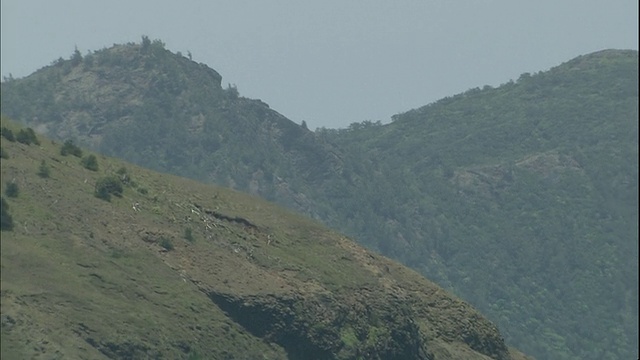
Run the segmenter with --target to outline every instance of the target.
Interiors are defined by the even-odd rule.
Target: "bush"
[[[79,147],[74,144],[72,140],[66,140],[61,149],[60,154],[64,156],[70,154],[77,157],[82,157],[82,151]]]
[[[13,228],[13,221],[12,217],[8,212],[8,205],[4,198],[0,198],[0,230],[5,231],[11,231]]]
[[[2,127],[0,130],[2,134],[3,137],[9,141],[13,142],[16,140],[14,135],[12,131],[9,129],[5,127]]]
[[[136,183],[131,180],[131,176],[129,175],[127,170],[126,167],[122,166],[117,170],[116,174],[118,174],[122,183],[127,186],[136,187],[137,185]]]
[[[92,154],[85,157],[81,160],[81,164],[87,169],[91,170],[92,171],[97,171],[98,169],[98,164],[97,159],[95,155]]]
[[[192,229],[190,228],[185,228],[185,231],[184,236],[186,240],[193,243],[195,240],[195,238],[193,236]]]
[[[37,173],[40,177],[44,178],[48,178],[50,175],[50,169],[45,160],[42,160]]]
[[[32,144],[40,145],[40,143],[36,136],[36,135],[33,129],[29,128],[25,129],[21,129],[18,133],[16,137],[16,140],[21,143],[28,145]]]
[[[228,84],[228,86],[226,90],[226,95],[227,93],[228,98],[233,99],[237,99],[239,96],[239,92],[236,85],[234,84],[235,85]]]
[[[96,183],[94,195],[99,198],[108,201],[110,201],[112,194],[118,197],[122,197],[123,188],[122,184],[120,180],[117,176],[108,176],[99,179]]]
[[[165,237],[162,237],[159,242],[160,246],[161,246],[168,251],[170,251],[174,249],[174,248],[173,244],[171,240]]]
[[[19,189],[17,184],[13,182],[11,182],[6,184],[5,193],[6,196],[14,198],[18,196],[19,192]]]
[[[5,148],[0,147],[0,158],[6,159],[10,158],[9,157],[8,153],[3,149]]]

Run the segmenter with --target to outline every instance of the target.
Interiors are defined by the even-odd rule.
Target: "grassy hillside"
[[[234,87],[223,89],[219,73],[166,50],[160,41],[145,45],[127,44],[57,62],[25,78],[2,82],[2,112],[61,141],[73,139],[96,150],[156,169],[237,188],[278,202],[343,231],[365,246],[403,262],[477,306],[501,327],[508,342],[542,359],[602,359],[633,358],[637,354],[638,303],[638,210],[638,52],[610,50],[582,56],[545,72],[522,75],[519,79],[496,88],[475,89],[396,116],[392,124],[354,123],[348,129],[311,131],[285,118],[260,101],[242,98]]]
[[[507,348],[495,327],[470,307],[411,270],[361,248],[348,239],[317,224],[248,195],[146,170],[123,162],[84,151],[81,157],[60,154],[64,145],[39,137],[36,144],[17,136],[22,130],[3,118],[1,171],[3,191],[3,209],[1,265],[2,358],[47,358],[286,359],[520,359],[524,356]],[[109,201],[99,192],[101,179],[113,177],[121,183],[122,193],[112,186]],[[94,155],[98,169],[89,171],[86,159]],[[11,133],[22,141],[9,141]]]

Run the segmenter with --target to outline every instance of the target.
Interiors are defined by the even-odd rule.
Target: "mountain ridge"
[[[110,120],[96,149],[152,168],[226,185],[270,199],[306,214],[344,232],[371,248],[399,260],[467,299],[500,324],[509,342],[540,358],[575,359],[633,357],[637,327],[637,280],[637,246],[627,240],[637,237],[637,121],[637,52],[612,50],[581,56],[547,71],[524,75],[499,87],[477,88],[395,116],[392,124],[354,123],[348,129],[311,131],[284,118],[260,101],[242,98],[233,86],[223,90],[217,79],[204,88],[184,85],[192,73],[180,73],[181,63],[193,70],[199,67],[155,44],[146,54],[135,44],[105,49],[81,59],[62,61],[28,78],[2,83],[2,111],[37,129],[48,122],[47,130],[62,141],[70,137],[90,146],[92,139],[80,120],[90,123],[105,116]],[[128,96],[138,104],[130,109],[113,100],[103,113],[94,113],[95,103],[83,104],[82,91],[73,92],[60,80],[71,74],[82,77],[101,71],[123,79],[128,71],[147,78],[155,87]],[[110,53],[116,49],[139,62],[126,62]],[[116,82],[88,93],[110,92],[120,84]],[[68,99],[55,100],[54,94],[70,94]]]

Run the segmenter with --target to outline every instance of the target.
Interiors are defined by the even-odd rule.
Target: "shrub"
[[[98,169],[98,164],[97,159],[95,155],[92,154],[85,157],[81,160],[81,164],[87,169],[93,171],[97,171]]]
[[[37,173],[40,177],[44,178],[48,178],[50,175],[50,169],[45,160],[42,160]]]
[[[99,179],[96,183],[94,195],[99,198],[110,202],[111,195],[114,195],[118,197],[122,197],[123,188],[122,184],[120,180],[117,176],[108,176]]]
[[[62,147],[60,151],[60,154],[64,156],[70,154],[77,157],[82,157],[82,151],[79,147],[74,144],[72,140],[66,140]]]
[[[4,198],[0,198],[0,230],[5,231],[11,231],[13,228],[13,221],[12,217],[8,212],[8,205]]]
[[[161,246],[168,251],[170,251],[174,249],[174,248],[173,244],[171,240],[165,237],[162,237],[159,242],[160,246]]]
[[[185,231],[184,236],[186,240],[190,242],[194,242],[195,240],[195,238],[193,236],[192,229],[190,228],[185,228]]]
[[[137,184],[131,180],[131,176],[129,175],[127,170],[126,167],[122,166],[117,170],[116,174],[118,174],[122,183],[127,186],[136,187]]]
[[[5,193],[6,196],[15,198],[16,197],[17,197],[19,193],[19,189],[17,183],[11,182],[6,184]]]
[[[9,157],[8,153],[3,149],[5,148],[0,147],[0,158],[6,159],[10,158]]]
[[[21,143],[28,145],[33,144],[39,145],[40,143],[36,136],[35,132],[30,128],[26,128],[28,129],[21,129],[16,136],[16,140]]]
[[[9,129],[5,127],[2,127],[0,130],[2,134],[3,137],[9,141],[13,142],[16,140],[14,135],[12,131]]]
[[[237,99],[239,96],[239,92],[236,85],[234,84],[235,85],[228,84],[228,86],[226,90],[226,95],[227,93],[228,98],[233,99]]]

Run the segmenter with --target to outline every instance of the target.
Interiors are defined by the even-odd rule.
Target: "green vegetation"
[[[171,239],[164,237],[163,236],[160,240],[159,245],[166,250],[169,251],[173,250],[174,248],[173,241],[172,243]]]
[[[35,134],[34,130],[30,128],[25,128],[27,129],[21,129],[16,136],[15,139],[20,143],[28,145],[32,144],[39,145],[40,143]]]
[[[61,155],[66,156],[70,154],[71,155],[78,157],[82,157],[82,151],[77,145],[76,146],[72,140],[66,140],[61,148],[60,153]]]
[[[116,176],[112,175],[110,176],[102,177],[96,181],[94,195],[99,198],[108,201],[110,201],[112,195],[119,197],[121,197],[123,192],[123,188],[121,180]]]
[[[548,71],[523,76],[498,87],[477,88],[395,116],[391,124],[362,122],[341,130],[323,129],[313,132],[284,118],[260,101],[243,98],[230,87],[223,90],[219,73],[173,54],[161,43],[143,39],[142,45],[117,46],[92,53],[94,62],[73,68],[65,60],[27,77],[2,84],[2,111],[28,124],[35,118],[58,139],[71,137],[98,151],[155,169],[236,188],[273,200],[343,231],[370,248],[403,262],[472,303],[500,326],[508,342],[539,358],[568,359],[634,358],[638,343],[638,269],[637,264],[638,164],[638,55],[636,51],[604,51],[579,57]],[[100,88],[71,85],[66,79],[72,70],[76,84],[89,84],[96,73],[112,80]],[[102,104],[85,94],[100,90],[110,101]],[[322,278],[329,283],[343,283],[340,273],[328,273]],[[299,265],[319,261],[316,256],[300,253]],[[135,192],[150,191],[153,199],[159,199],[151,184],[146,183]],[[255,257],[257,262],[275,264],[274,257]]]
[[[12,181],[13,182],[10,182],[6,183],[5,190],[5,195],[8,197],[14,198],[18,197],[19,193],[19,188],[18,184]]]
[[[53,178],[43,179],[34,174],[33,165],[56,157],[61,146],[45,140],[41,147],[29,147],[16,143],[2,143],[14,156],[0,163],[2,179],[20,178],[23,195],[10,201],[11,213],[21,224],[6,232],[7,202],[2,198],[2,278],[0,295],[2,303],[1,357],[11,359],[42,357],[107,359],[112,358],[250,358],[285,359],[298,358],[353,359],[358,352],[371,359],[395,359],[454,358],[520,360],[524,357],[506,347],[495,327],[469,306],[407,268],[369,252],[340,235],[257,198],[229,190],[147,170],[106,157],[101,158],[101,170],[89,173],[77,161],[61,162]],[[153,198],[123,186],[116,191],[122,196],[109,204],[92,197],[92,184],[105,183],[108,190],[117,185],[124,173],[147,186]],[[190,242],[179,235],[187,229],[201,241]],[[343,339],[349,340],[350,350],[345,352]]]
[[[2,127],[1,129],[1,133],[2,137],[3,137],[9,141],[13,142],[14,140],[15,142],[15,137],[12,130],[5,127]]]
[[[189,227],[184,229],[184,237],[187,241],[191,242],[195,242],[195,240],[192,229]]]
[[[8,211],[9,207],[8,204],[4,198],[0,198],[0,230],[5,231],[9,231],[13,230],[13,219],[11,215],[10,215]]]
[[[90,154],[81,159],[81,163],[83,166],[85,168],[92,171],[97,171],[98,169],[98,162],[96,156],[92,154]]]
[[[48,178],[50,175],[50,168],[46,161],[44,160],[42,160],[39,166],[37,174],[39,176],[42,178]]]
[[[332,224],[373,248],[402,261],[476,305],[502,328],[507,341],[537,358],[570,359],[631,358],[637,348],[637,298],[638,134],[637,111],[637,52],[603,52],[576,59],[544,73],[527,76],[498,88],[476,89],[394,117],[394,123],[385,126],[371,123],[356,124],[345,130],[320,132],[325,138],[343,149],[347,179],[341,189],[323,200],[341,211],[327,214]]]

